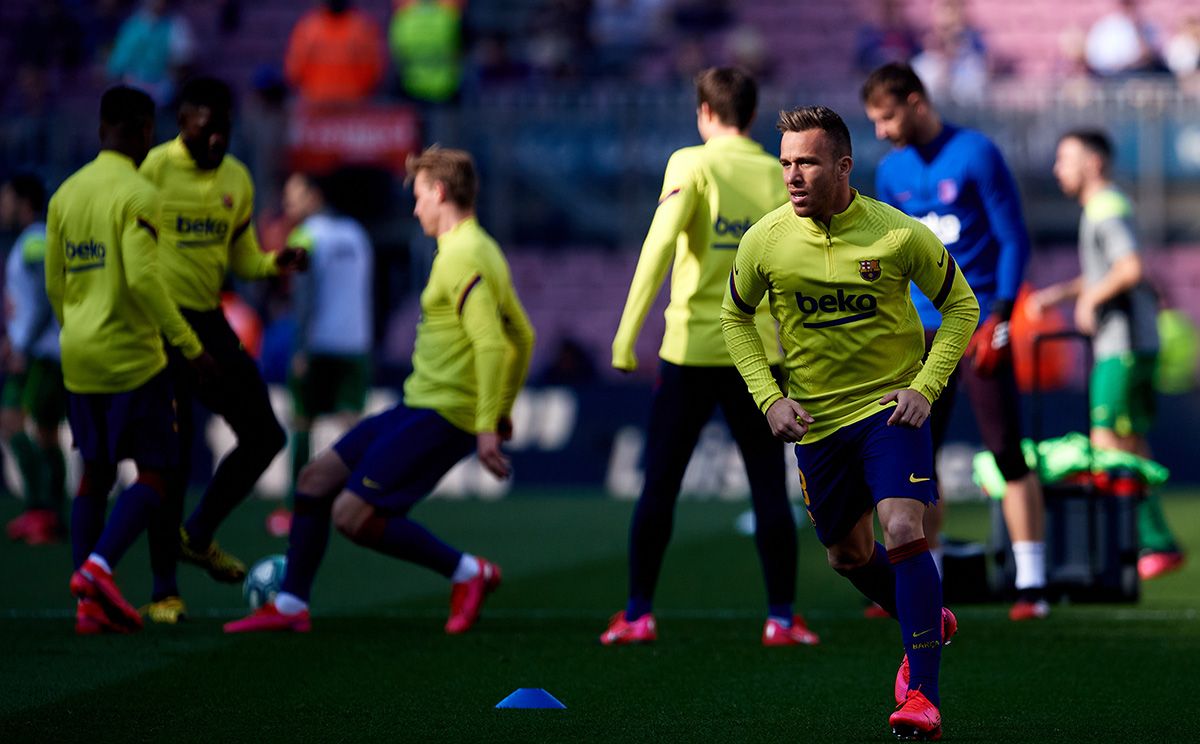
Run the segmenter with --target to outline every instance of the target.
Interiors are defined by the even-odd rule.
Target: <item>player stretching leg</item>
[[[219,365],[219,375],[211,379],[198,378],[179,354],[170,353],[170,366],[179,401],[180,431],[180,480],[170,483],[172,498],[149,532],[154,583],[149,615],[155,622],[175,623],[186,611],[177,587],[176,568],[178,557],[205,568],[215,580],[234,583],[245,578],[245,565],[212,540],[219,525],[247,495],[287,440],[275,415],[257,364],[247,353],[229,325],[220,306],[220,292],[228,270],[245,279],[263,278],[306,266],[307,256],[303,250],[288,248],[274,254],[261,252],[252,219],[254,194],[249,172],[239,160],[226,154],[231,130],[232,95],[227,85],[213,78],[196,78],[183,87],[178,115],[180,135],[175,139],[152,149],[139,169],[159,189],[163,202],[161,270],[170,295]],[[193,432],[192,412],[195,399],[224,418],[237,436],[237,445],[221,460],[202,498],[180,529]]]
[[[752,78],[733,68],[712,68],[697,76],[697,126],[705,145],[679,150],[670,157],[657,210],[645,242],[613,346],[613,367],[627,372],[636,369],[635,341],[648,311],[672,263],[671,298],[660,356],[660,369],[648,426],[645,480],[630,529],[628,602],[625,610],[616,614],[599,640],[605,645],[652,642],[658,637],[651,603],[672,529],[674,509],[684,473],[702,428],[720,405],[746,465],[756,520],[755,537],[767,589],[768,615],[762,637],[764,645],[817,644],[818,638],[793,611],[797,548],[795,525],[786,490],[784,453],[750,399],[727,351],[720,331],[718,307],[740,238],[751,224],[786,200],[786,192],[777,177],[775,160],[746,135],[756,113],[757,88]],[[780,361],[775,324],[764,304],[757,309],[756,325],[774,365]]]
[[[1013,548],[1018,596],[1009,616],[1016,621],[1047,617],[1050,608],[1045,599],[1044,507],[1040,481],[1027,465],[1021,445],[1020,407],[1008,326],[1030,250],[1016,185],[999,149],[981,133],[943,121],[929,99],[919,78],[908,65],[892,63],[875,70],[862,85],[861,97],[879,138],[888,140],[897,148],[880,162],[876,175],[876,197],[926,224],[945,245],[975,292],[980,308],[988,312],[969,344],[965,361],[957,367],[942,397],[932,406],[931,425],[935,454],[943,444],[959,382],[964,386],[984,442],[993,455],[1006,481],[1002,507]],[[941,321],[941,314],[917,287],[911,296],[926,330],[927,350]],[[940,559],[940,505],[926,514],[926,535],[936,559]]]
[[[832,567],[899,620],[911,680],[889,722],[898,737],[936,739],[942,734],[938,687],[941,647],[955,629],[954,616],[941,606],[941,582],[923,532],[923,514],[937,501],[928,414],[967,345],[978,318],[978,306],[971,289],[945,248],[927,228],[891,207],[858,194],[848,183],[853,164],[850,137],[842,118],[825,107],[807,107],[780,114],[780,159],[791,202],[765,215],[741,240],[720,317],[730,353],[776,437],[794,442],[806,507]],[[790,375],[786,396],[773,377],[753,319],[758,305],[768,293],[771,311],[778,321]],[[922,325],[908,295],[912,281],[932,298],[944,319],[925,361]],[[873,509],[883,525],[886,548],[873,538]]]
[[[70,581],[71,592],[78,598],[76,633],[127,632],[141,628],[141,616],[122,598],[111,571],[166,499],[166,482],[172,477],[178,451],[174,402],[162,335],[207,375],[215,364],[168,296],[157,270],[159,203],[155,189],[135,171],[152,144],[154,103],[143,91],[118,86],[107,91],[101,100],[101,151],[94,161],[72,175],[51,199],[47,221],[46,290],[61,328],[62,367],[69,396],[69,422],[85,468],[72,510],[71,540],[76,570]],[[105,511],[119,460],[135,460],[138,479],[122,492],[105,525]]]
[[[485,467],[497,477],[507,478],[511,468],[499,445],[511,435],[510,410],[527,373],[535,335],[512,285],[509,268],[498,246],[477,222],[474,211],[477,190],[474,166],[467,152],[432,147],[410,162],[407,171],[414,180],[415,214],[426,234],[437,238],[437,252],[428,282],[421,294],[421,316],[413,357],[413,372],[404,384],[404,401],[388,411],[365,419],[301,471],[297,486],[284,581],[278,598],[246,618],[224,625],[228,633],[276,630],[308,631],[311,625],[308,608],[311,587],[328,542],[331,522],[356,544],[438,571],[452,582],[450,616],[444,629],[451,634],[466,632],[478,619],[484,598],[501,583],[500,567],[449,546],[407,516],[455,463],[474,450]]]

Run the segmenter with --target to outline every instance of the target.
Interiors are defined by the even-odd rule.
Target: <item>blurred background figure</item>
[[[1115,0],[1112,10],[1094,23],[1087,33],[1086,51],[1089,68],[1097,75],[1106,77],[1130,74],[1159,73],[1166,71],[1160,55],[1160,38],[1158,29],[1143,17],[1138,0]]]
[[[363,411],[370,380],[371,363],[374,255],[370,239],[358,221],[334,209],[329,193],[331,181],[296,172],[286,182],[282,201],[286,217],[297,225],[288,240],[288,246],[306,251],[309,256],[309,272],[293,277],[293,295],[296,320],[296,334],[288,381],[292,402],[291,468],[293,489],[300,472],[311,457],[311,431],[315,417],[328,414],[337,416],[339,432],[349,429]],[[290,513],[280,508],[267,519],[269,533],[284,537],[290,528]]]
[[[368,15],[353,8],[348,0],[325,0],[320,7],[311,10],[299,19],[291,33],[285,55],[285,71],[288,82],[296,89],[303,100],[312,103],[350,103],[365,100],[374,94],[383,78],[385,59],[382,35],[374,20]]]
[[[139,11],[128,18],[121,26],[107,63],[107,73],[112,80],[146,90],[159,106],[168,105],[175,93],[177,84],[187,76],[195,56],[196,44],[191,25],[185,17],[175,12],[173,0],[146,0]]]
[[[1191,15],[1184,20],[1175,34],[1169,39],[1165,48],[1165,63],[1182,85],[1193,86],[1200,83],[1200,15]]]
[[[906,18],[904,4],[898,0],[876,0],[874,18],[859,28],[855,46],[855,68],[864,75],[887,62],[908,62],[921,50],[918,33]]]
[[[404,97],[422,103],[443,103],[456,97],[460,90],[463,78],[462,12],[458,0],[399,0],[391,20],[389,32],[389,45],[393,63],[399,76],[400,90]]]
[[[933,25],[925,37],[925,48],[913,58],[911,64],[934,101],[959,104],[983,102],[990,76],[986,48],[981,33],[968,23],[964,0],[939,0],[934,4]]]

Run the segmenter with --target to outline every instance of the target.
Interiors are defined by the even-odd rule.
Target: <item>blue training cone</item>
[[[495,707],[499,709],[566,709],[565,705],[545,690],[540,688],[519,688],[501,701]]]

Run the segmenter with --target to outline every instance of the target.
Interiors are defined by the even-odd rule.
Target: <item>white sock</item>
[[[480,565],[478,559],[474,556],[463,552],[459,563],[451,578],[452,583],[459,583],[471,580],[477,576],[480,572]]]
[[[943,558],[944,550],[940,545],[937,547],[929,548],[929,552],[935,564],[940,578],[944,577],[943,566]]]
[[[98,554],[93,552],[89,555],[87,560],[92,562],[101,568],[110,575],[112,572],[110,566],[104,558]]]
[[[289,615],[297,614],[308,609],[308,604],[295,595],[287,592],[279,592],[276,596],[274,602],[276,610],[282,614]]]
[[[1016,568],[1015,588],[1019,590],[1033,588],[1040,588],[1045,586],[1045,546],[1043,542],[1019,541],[1012,544]]]

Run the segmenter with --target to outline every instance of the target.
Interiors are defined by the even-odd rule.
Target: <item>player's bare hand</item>
[[[189,360],[189,364],[196,373],[198,381],[202,384],[210,384],[215,382],[219,377],[220,371],[219,366],[214,357],[205,350],[198,356]]]
[[[510,416],[501,416],[498,421],[497,426],[497,433],[500,437],[502,442],[506,442],[511,441],[513,434],[513,423]]]
[[[478,432],[477,437],[477,455],[479,460],[490,473],[501,479],[507,479],[511,473],[511,463],[501,450],[501,435],[496,432]]]
[[[910,388],[888,392],[879,402],[880,405],[886,405],[894,401],[898,404],[887,422],[887,426],[902,426],[910,428],[920,428],[928,418],[931,410],[931,403],[922,393]]]
[[[799,442],[807,432],[810,424],[814,422],[813,417],[796,401],[785,397],[775,401],[768,409],[766,415],[768,422],[775,437],[789,443]]]
[[[309,265],[309,256],[308,251],[302,248],[290,247],[285,247],[276,253],[275,262],[277,267],[281,273],[299,272],[303,272],[307,270]]]

